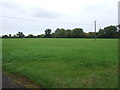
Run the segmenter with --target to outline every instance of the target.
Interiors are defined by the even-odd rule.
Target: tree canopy
[[[23,32],[19,32],[15,35],[12,36],[11,34],[7,35],[3,35],[2,38],[94,38],[95,36],[95,32],[87,32],[89,33],[84,32],[82,28],[67,29],[61,28],[62,29],[58,28],[53,32],[52,31],[51,29],[47,29],[45,30],[45,34],[42,34],[35,36],[32,34],[30,34],[27,36],[24,35]],[[120,28],[120,25],[116,26],[109,25],[111,26],[104,27],[102,30],[101,27],[97,33],[96,31],[96,37],[99,38],[116,38],[120,37],[120,29],[116,29],[119,28]],[[50,33],[52,32],[52,34]]]
[[[51,31],[53,30],[49,29],[46,29],[45,32],[45,38],[51,38]]]

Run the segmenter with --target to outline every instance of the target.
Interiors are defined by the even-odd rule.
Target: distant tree
[[[63,28],[61,28],[59,34],[61,38],[65,38],[65,34],[66,30]]]
[[[34,35],[32,34],[30,34],[26,37],[29,38],[34,38]]]
[[[9,38],[9,36],[7,35],[3,35],[2,38]]]
[[[105,38],[116,38],[117,36],[117,28],[118,27],[114,26],[110,25],[112,26],[108,26],[103,29],[100,29],[98,32],[98,37]]]
[[[55,37],[58,38],[65,38],[65,34],[66,30],[63,28],[61,29],[57,28],[55,32]]]
[[[13,35],[13,38],[17,38],[17,35]]]
[[[53,38],[55,38],[55,33],[52,33],[51,36]]]
[[[89,38],[88,33],[84,33],[84,38]]]
[[[104,28],[105,32],[105,36],[108,38],[115,38],[117,35],[117,28],[114,26],[109,26]]]
[[[120,31],[119,29],[117,36],[117,38],[120,38]]]
[[[18,38],[24,38],[26,36],[22,33],[24,32],[19,32],[16,34]]]
[[[71,38],[72,36],[72,30],[68,29],[67,29],[65,33],[65,37],[67,38]]]
[[[45,32],[45,38],[51,38],[51,29],[46,29]]]
[[[43,38],[45,37],[45,34],[41,34],[40,37]]]
[[[95,32],[89,32],[88,35],[89,38],[94,38],[95,36]]]
[[[9,34],[9,38],[12,38],[12,36],[13,35]]]
[[[55,38],[60,38],[60,34],[58,33],[60,33],[60,29],[58,27],[55,31]]]
[[[120,30],[120,25],[120,24],[116,26],[119,28],[118,30]]]
[[[27,36],[24,35],[23,32],[18,32],[16,35],[12,36],[11,34],[7,35],[2,35],[2,38],[25,38],[23,37],[30,38],[94,38],[95,36],[95,32],[93,32],[85,33],[82,28],[76,28],[72,30],[70,29],[65,30],[64,28],[57,28],[54,33],[51,34],[51,29],[47,29],[45,30],[45,34],[43,34],[35,36],[32,34],[30,34]],[[119,37],[120,39],[120,25],[112,26],[113,25],[109,26],[108,26],[103,29],[98,29],[100,30],[96,33],[97,37],[102,38],[117,38]]]
[[[105,33],[104,29],[102,29],[100,28],[98,32],[98,37],[103,38],[105,37]]]
[[[76,28],[72,30],[72,37],[75,38],[80,38],[84,36],[84,34],[83,29],[79,28]]]
[[[120,24],[115,26],[117,27],[118,30],[117,31],[117,38],[120,38]]]
[[[37,35],[37,38],[41,38],[41,35]]]

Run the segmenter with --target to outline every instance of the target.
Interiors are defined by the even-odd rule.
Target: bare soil
[[[3,72],[2,75],[2,88],[42,88],[40,86],[35,84],[29,80],[28,80],[24,77],[17,76],[10,73]]]

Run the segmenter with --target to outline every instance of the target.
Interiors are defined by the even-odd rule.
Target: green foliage
[[[45,32],[45,38],[51,38],[51,29],[46,29]]]
[[[66,36],[65,35],[65,31],[66,33],[65,29],[62,28],[62,29],[57,28],[55,32],[55,37],[58,38],[65,38]]]
[[[95,36],[95,32],[89,32],[87,37],[90,38],[94,38]]]
[[[19,32],[16,34],[18,38],[23,38],[25,35],[24,36],[23,32]]]
[[[9,36],[7,35],[3,35],[2,38],[9,38]]]
[[[62,29],[57,28],[55,32],[55,37],[58,38],[79,38],[84,36],[84,34],[83,29],[79,28],[76,28],[72,30],[68,29],[66,30],[62,28]]]
[[[72,37],[77,38],[83,37],[84,34],[83,29],[79,28],[76,28],[72,30]]]
[[[109,88],[107,87],[113,88],[117,88],[118,82],[117,70],[118,60],[118,40],[116,39],[99,39],[95,41],[92,39],[49,39],[43,39],[45,38],[37,39],[28,39],[30,38],[24,39],[25,38],[21,39],[4,39],[2,40],[3,48],[3,56],[2,54],[3,60],[3,70],[5,70],[18,75],[26,77],[36,83],[45,88],[49,87],[52,88],[95,88],[93,87],[100,88]]]
[[[68,29],[66,30],[63,28],[59,29],[61,28],[57,28],[51,35],[51,31],[53,31],[51,29],[47,29],[45,30],[45,34],[43,34],[35,36],[31,34],[30,34],[27,36],[24,35],[23,32],[19,32],[15,35],[13,36],[12,37],[10,33],[9,36],[5,35],[2,36],[2,38],[24,38],[22,37],[31,38],[95,38],[95,36],[98,38],[118,38],[120,36],[119,33],[120,31],[116,29],[118,28],[116,27],[119,27],[119,24],[118,26],[114,26],[110,25],[112,26],[108,26],[103,29],[100,29],[98,32],[94,33],[96,32],[91,32],[85,33],[82,28],[76,28],[72,30]]]
[[[40,37],[43,38],[45,37],[45,34],[41,34]]]
[[[71,38],[72,36],[72,30],[68,29],[67,29],[65,33],[66,38]]]
[[[32,34],[30,34],[26,37],[29,38],[34,38],[34,35]]]
[[[108,26],[103,29],[100,29],[98,33],[99,35],[99,37],[110,38],[116,38],[117,36],[117,27],[115,26]]]

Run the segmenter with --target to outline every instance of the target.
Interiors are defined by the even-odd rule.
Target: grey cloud
[[[107,3],[101,3],[97,4],[89,5],[90,6],[86,7],[86,11],[89,12],[94,13],[99,12],[103,12],[103,11],[107,9],[105,8],[108,8],[106,4]]]
[[[53,18],[51,19],[56,18],[57,18],[61,15],[59,13],[47,10],[40,8],[38,9],[36,9],[33,16],[35,17],[46,18]]]
[[[19,8],[20,9],[19,5],[17,3],[13,2],[1,2],[0,5],[3,7],[11,9],[18,9]]]
[[[18,3],[12,1],[4,2],[4,1],[0,3],[0,6],[2,6],[3,10],[1,11],[6,12],[10,12],[14,14],[14,15],[19,14],[24,14],[28,13],[26,9],[24,8],[26,7]]]
[[[33,17],[42,18],[49,18],[54,19],[52,18],[57,18],[61,15],[59,13],[52,11],[48,10],[38,7],[34,6],[30,6],[26,5],[27,6],[23,5],[22,5],[18,3],[10,1],[12,2],[4,2],[4,1],[0,3],[0,6],[1,4],[3,8],[7,8],[7,10],[11,11],[11,9],[14,13],[25,14],[26,14]]]

